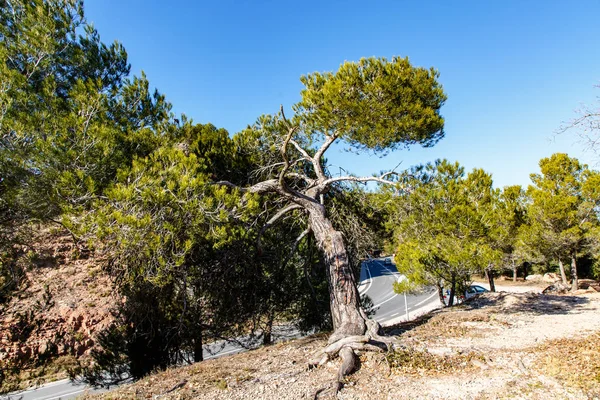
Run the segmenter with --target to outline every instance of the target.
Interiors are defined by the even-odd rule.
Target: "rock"
[[[579,281],[579,288],[587,290],[589,292],[600,292],[600,283],[592,280],[585,280],[583,279]]]
[[[48,342],[44,341],[38,346],[37,353],[41,355],[47,352],[48,350]]]
[[[69,322],[72,326],[72,330],[75,331],[79,330],[79,328],[81,328],[84,318],[84,316],[78,313],[74,313],[71,317]]]
[[[558,274],[552,273],[545,273],[542,278],[543,281],[546,282],[553,283],[558,282],[562,279],[556,275]]]
[[[80,356],[84,354],[87,349],[86,345],[76,344],[73,346],[77,356]]]
[[[68,315],[71,313],[71,309],[69,306],[65,305],[63,306],[61,306],[58,310],[58,314],[64,319],[62,320],[67,319]]]
[[[558,282],[554,284],[549,286],[542,291],[543,294],[551,294],[553,293],[558,294],[562,294],[566,293],[570,290],[570,286],[564,284],[560,282]]]
[[[25,361],[29,359],[31,356],[32,352],[31,348],[27,346],[22,346],[24,347],[20,347],[17,353],[17,357],[21,360]]]
[[[533,275],[528,275],[525,279],[528,281],[541,281],[543,280],[543,276],[539,274],[531,274]]]

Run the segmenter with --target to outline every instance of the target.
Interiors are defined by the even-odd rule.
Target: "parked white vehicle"
[[[479,294],[490,291],[482,286],[476,285],[471,285],[465,290],[464,294],[460,293],[455,293],[454,304],[459,304],[466,300],[471,298]],[[445,288],[444,293],[444,302],[448,305],[450,290]]]
[[[486,292],[490,291],[489,290],[481,286],[477,285],[471,285],[465,292],[465,299],[469,299],[475,296],[476,295]]]

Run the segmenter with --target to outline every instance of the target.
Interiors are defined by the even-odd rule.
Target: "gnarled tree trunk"
[[[328,280],[330,296],[330,306],[333,322],[334,331],[328,342],[332,343],[346,336],[363,335],[366,330],[366,324],[360,310],[360,300],[354,276],[350,266],[346,249],[341,232],[337,231],[326,216],[324,207],[319,205],[309,208],[309,223],[315,237],[318,246],[323,253],[328,270]]]
[[[304,205],[309,215],[309,224],[319,248],[323,252],[328,271],[328,280],[330,296],[330,306],[334,330],[328,341],[328,345],[319,355],[317,359],[311,360],[310,365],[314,366],[323,364],[328,360],[338,355],[342,361],[333,389],[337,392],[343,386],[343,377],[353,371],[358,366],[356,350],[380,351],[389,350],[390,346],[398,342],[393,339],[379,336],[380,325],[375,321],[369,320],[360,306],[359,296],[353,272],[352,272],[342,234],[334,228],[325,213],[325,208],[320,204],[314,203]],[[319,389],[315,394],[315,399],[318,393],[325,389]]]

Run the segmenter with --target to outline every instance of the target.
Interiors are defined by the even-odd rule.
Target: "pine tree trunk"
[[[448,307],[453,306],[456,292],[456,280],[454,276],[452,276],[451,287],[449,296]]]
[[[513,258],[512,262],[513,274],[513,282],[515,282],[517,281],[518,269],[514,260]]]
[[[559,264],[559,269],[561,276],[562,282],[564,285],[568,285],[568,282],[565,271],[564,264],[563,264],[561,259],[558,260]]]
[[[268,345],[272,344],[272,329],[273,325],[274,313],[273,312],[269,312],[267,323],[265,328],[263,331],[263,345]]]
[[[203,361],[203,341],[202,332],[200,332],[194,339],[194,348],[193,352],[194,362],[198,362]]]
[[[341,232],[337,231],[326,216],[324,207],[318,205],[308,209],[309,213],[309,222],[319,248],[323,252],[328,271],[328,279],[330,298],[330,306],[333,323],[334,332],[329,339],[330,343],[347,336],[364,334],[366,330],[365,321],[360,312],[359,296],[353,273],[350,266],[346,249]]]
[[[435,286],[437,286],[437,290],[439,299],[443,307],[447,306],[446,305],[444,298],[443,288],[439,283]]]
[[[578,281],[577,270],[576,255],[572,253],[571,260],[571,269],[572,285],[572,289],[573,291],[578,290]]]
[[[485,271],[487,277],[491,292],[495,292],[496,290],[495,291],[494,273],[490,265]]]

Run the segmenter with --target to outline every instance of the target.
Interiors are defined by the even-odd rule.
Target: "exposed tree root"
[[[358,366],[358,354],[362,351],[374,351],[378,352],[391,351],[402,346],[396,338],[382,336],[379,334],[381,327],[378,322],[370,320],[364,315],[366,326],[366,331],[364,335],[359,335],[345,336],[340,332],[335,332],[331,335],[328,346],[316,355],[309,363],[309,368],[321,366],[338,356],[341,358],[342,362],[335,380],[332,385],[328,385],[317,390],[314,394],[314,398],[318,399],[319,396],[332,390],[336,393],[343,387],[344,378],[348,375],[356,370]]]

